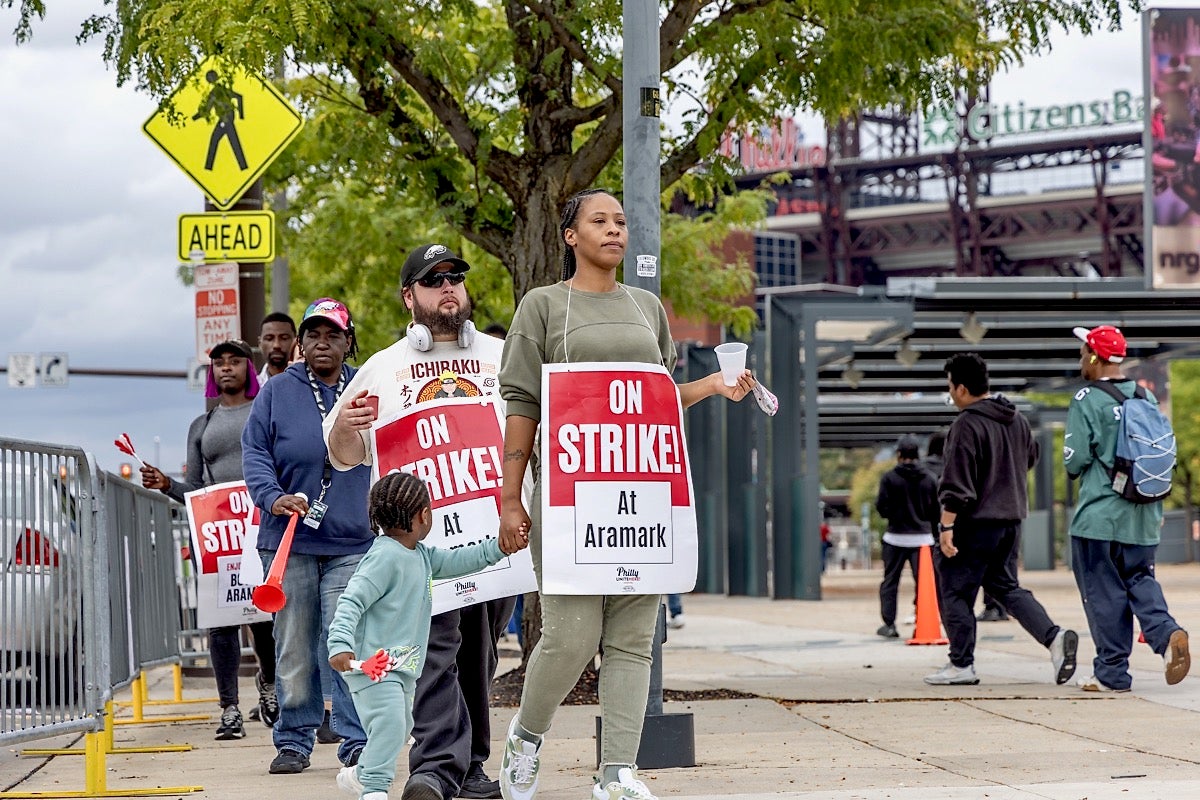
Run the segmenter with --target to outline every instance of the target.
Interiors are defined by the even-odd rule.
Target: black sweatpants
[[[906,547],[893,545],[885,541],[882,545],[881,552],[884,570],[883,578],[879,588],[881,617],[884,624],[894,626],[897,613],[897,602],[898,590],[905,564],[908,564],[915,584],[919,584],[918,577],[918,560],[921,547]]]
[[[241,658],[240,626],[224,626],[207,629],[210,660],[217,686],[221,708],[239,703],[238,674]],[[251,624],[252,643],[264,683],[274,683],[276,667],[275,648],[273,633],[273,622],[266,621]]]
[[[1044,646],[1049,647],[1059,630],[1032,593],[1018,584],[1017,563],[1020,540],[1020,522],[963,520],[959,519],[954,530],[954,543],[958,550],[957,556],[949,558],[942,554],[939,547],[934,547],[934,562],[940,578],[938,584],[941,612],[950,642],[950,662],[956,667],[962,668],[973,664],[976,633],[975,603],[981,587],[998,600],[1032,637]]]
[[[496,642],[511,617],[515,596],[476,604],[432,617],[426,661],[416,686],[413,736],[415,740],[409,752],[410,774],[423,773],[436,778],[446,798],[455,797],[472,761],[486,761],[490,754],[490,686],[497,665]]]

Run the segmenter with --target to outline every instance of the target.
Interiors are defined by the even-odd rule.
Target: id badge
[[[309,504],[309,509],[303,520],[304,524],[314,529],[318,529],[329,507],[321,501],[314,501]]]

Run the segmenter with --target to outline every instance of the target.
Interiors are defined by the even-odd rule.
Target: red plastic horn
[[[297,512],[292,512],[269,572],[264,582],[253,590],[252,597],[253,606],[266,613],[276,613],[286,605],[286,596],[281,586],[299,515]]]

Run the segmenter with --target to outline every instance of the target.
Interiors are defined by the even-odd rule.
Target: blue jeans
[[[276,688],[281,714],[273,729],[273,742],[277,750],[291,749],[309,756],[314,748],[316,729],[322,724],[324,713],[321,658],[328,658],[319,651],[320,633],[328,628],[338,601],[363,554],[322,556],[292,553],[289,557],[282,585],[287,604],[275,615],[276,669]],[[331,727],[344,738],[338,748],[338,758],[344,763],[365,745],[366,737],[347,687],[339,675],[333,675]],[[259,550],[265,571],[269,572],[276,550]]]
[[[673,618],[682,614],[683,610],[681,598],[681,594],[667,594],[667,601],[669,616]]]

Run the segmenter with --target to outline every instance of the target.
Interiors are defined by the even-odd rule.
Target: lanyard
[[[324,420],[330,409],[326,409],[319,383],[311,368],[305,365],[308,378],[319,413]],[[331,483],[332,475],[332,465],[327,453],[324,460],[320,494],[315,502],[321,503]],[[344,365],[340,372],[338,382],[335,389],[334,405],[338,401],[346,385],[346,371]]]
[[[317,378],[310,368],[306,364],[306,370],[309,382],[314,395],[315,401],[322,419],[326,417],[329,411],[325,406],[322,393]],[[342,393],[346,384],[346,371],[344,365],[339,374],[339,378],[335,390],[334,404],[336,404]]]

